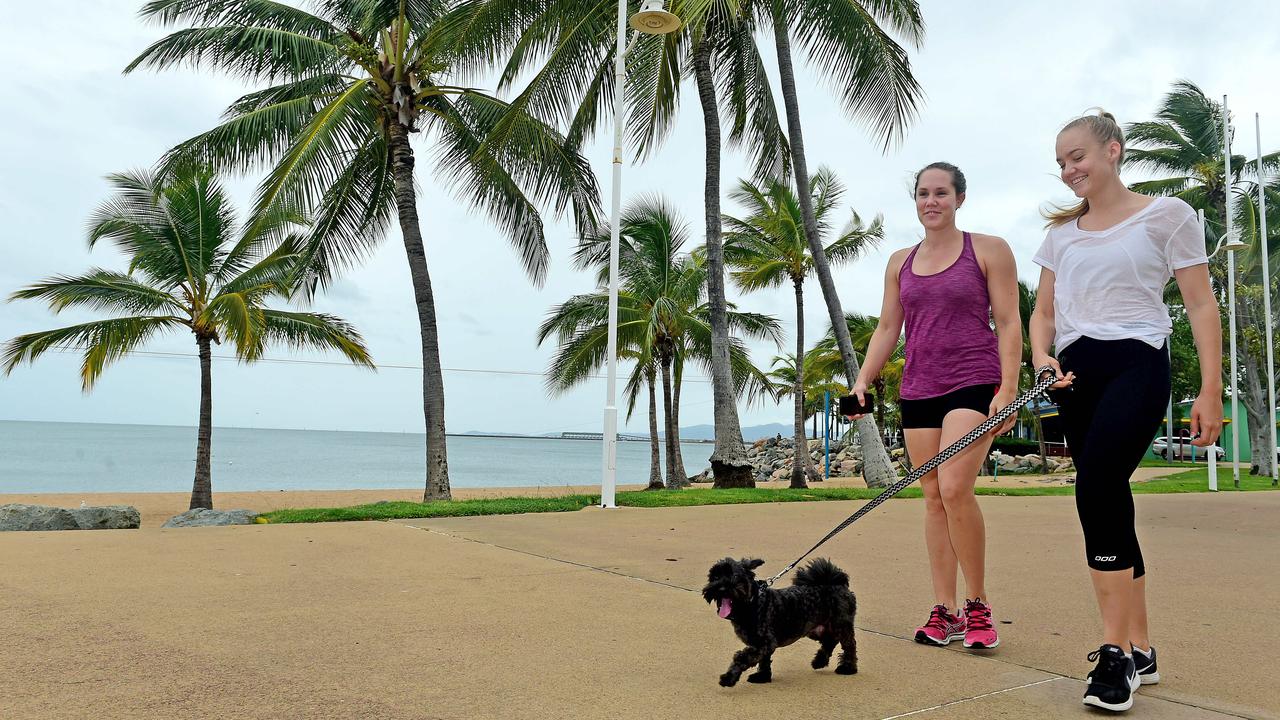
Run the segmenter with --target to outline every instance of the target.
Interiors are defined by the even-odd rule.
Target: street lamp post
[[[621,183],[625,66],[625,57],[627,50],[627,0],[618,0],[618,10],[614,81],[614,139],[612,163],[611,235],[610,240],[607,356],[607,396],[604,408],[603,457],[603,468],[601,488],[601,508],[616,508],[617,407],[616,402],[618,291],[620,228]],[[631,26],[640,32],[651,34],[667,34],[680,27],[678,19],[664,10],[662,0],[644,0],[640,9],[631,19]]]
[[[1235,349],[1234,292],[1231,288],[1234,284],[1234,253],[1248,246],[1239,239],[1238,234],[1224,233],[1219,239],[1213,251],[1206,256],[1211,260],[1220,250],[1226,250],[1228,255],[1229,279],[1228,277],[1231,321],[1229,334],[1232,372],[1233,379],[1231,384],[1233,417],[1231,421],[1233,441],[1236,433],[1237,421],[1235,417],[1236,407],[1235,398],[1236,384],[1234,379],[1235,373]],[[1217,491],[1216,453],[1210,449],[1209,454],[1209,486],[1212,491]],[[1201,209],[1197,212],[1202,236],[1206,234],[1205,212]],[[1232,460],[1238,477],[1238,468],[1234,453],[1238,452],[1238,442],[1234,446]],[[1171,448],[1172,442],[1171,436],[1166,446]]]
[[[1223,120],[1225,218],[1225,234],[1228,263],[1229,339],[1232,430],[1232,462],[1234,487],[1239,488],[1239,445],[1238,430],[1239,426],[1237,380],[1236,329],[1235,284],[1235,246],[1242,246],[1237,236],[1233,238],[1232,217],[1231,147],[1231,136],[1227,99],[1225,94],[1222,108]]]

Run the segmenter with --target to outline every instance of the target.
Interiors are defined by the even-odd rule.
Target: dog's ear
[[[763,565],[765,561],[762,559],[743,559],[743,564],[747,569],[752,570]]]

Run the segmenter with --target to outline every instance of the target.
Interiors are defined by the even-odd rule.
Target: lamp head
[[[680,22],[677,16],[665,10],[663,0],[643,0],[639,11],[630,17],[629,23],[631,27],[640,32],[653,35],[659,35],[671,33],[680,27]]]
[[[1222,249],[1232,252],[1244,250],[1248,247],[1247,243],[1242,241],[1238,230],[1233,229],[1226,237]]]

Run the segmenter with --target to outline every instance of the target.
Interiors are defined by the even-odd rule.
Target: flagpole
[[[1273,338],[1273,319],[1271,307],[1271,290],[1269,274],[1269,241],[1267,229],[1265,192],[1266,182],[1260,135],[1260,116],[1255,112],[1255,128],[1257,148],[1257,173],[1260,226],[1259,240],[1261,253],[1262,264],[1267,373],[1268,378],[1269,434],[1271,453],[1277,452],[1275,381]],[[1273,453],[1271,459],[1273,486],[1280,480],[1280,465]]]

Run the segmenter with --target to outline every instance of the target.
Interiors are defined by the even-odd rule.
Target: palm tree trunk
[[[197,339],[199,351],[200,379],[200,399],[195,473],[189,509],[203,508],[212,510],[211,473],[212,398],[211,393],[211,338],[201,335]]]
[[[808,444],[804,431],[805,412],[804,407],[805,396],[804,389],[804,327],[802,278],[793,278],[796,307],[796,346],[795,379],[793,391],[794,421],[794,448],[790,487],[798,489],[807,488],[806,477],[806,467],[809,463]]]
[[[1270,429],[1275,420],[1274,416],[1269,418],[1270,408],[1266,382],[1266,351],[1264,343],[1257,343],[1258,355],[1251,351],[1253,343],[1246,340],[1237,344],[1244,379],[1240,397],[1245,406],[1250,430],[1249,435],[1251,461],[1250,475],[1271,476],[1276,457],[1276,450],[1270,440]],[[1249,297],[1241,298],[1237,292],[1237,328],[1258,328],[1262,326],[1263,307],[1260,299],[1256,301]]]
[[[1269,405],[1265,382],[1264,372],[1265,362],[1259,362],[1249,350],[1246,341],[1244,351],[1238,351],[1243,365],[1244,382],[1241,391],[1241,401],[1245,408],[1249,426],[1250,466],[1250,475],[1271,476],[1277,450],[1270,447],[1270,424],[1275,422],[1274,418],[1269,418]]]
[[[814,213],[802,133],[786,18],[780,3],[775,2],[773,22],[782,90],[787,117],[789,143],[798,196],[801,208],[805,232],[845,369],[849,387],[855,383],[859,369],[847,326],[818,230]],[[874,420],[869,415],[858,420],[858,434],[863,456],[863,474],[868,487],[884,487],[896,481],[897,477]]]
[[[678,489],[688,484],[687,477],[683,475],[683,470],[677,471],[674,464],[675,456],[673,445],[675,441],[675,435],[673,428],[671,365],[672,360],[668,351],[663,351],[660,356],[663,387],[663,392],[665,439],[667,463],[666,470],[667,474],[666,487],[670,489]]]
[[[423,369],[423,396],[426,433],[426,462],[427,474],[423,502],[451,499],[447,457],[443,378],[439,350],[438,331],[432,288],[416,206],[416,196],[413,181],[414,156],[409,141],[407,128],[393,119],[390,123],[389,143],[392,159],[397,211],[407,256],[419,320]]]
[[[873,390],[876,396],[874,401],[875,405],[875,414],[877,426],[883,427],[884,423],[885,403],[885,390],[886,386],[883,378],[877,378],[872,384]]]
[[[720,164],[721,142],[717,101],[710,63],[711,47],[705,36],[694,50],[693,58],[696,81],[703,114],[706,149],[705,187],[704,191],[709,309],[712,340],[711,366],[716,443],[711,459],[715,488],[754,487],[754,477],[743,443],[730,367],[720,208]]]
[[[651,364],[646,371],[646,383],[648,387],[649,403],[648,413],[649,417],[651,463],[648,484],[645,490],[660,490],[664,488],[662,474],[659,441],[658,418],[656,398],[656,373]]]
[[[683,460],[680,433],[680,401],[682,392],[683,370],[683,360],[678,356],[674,362],[673,371],[672,423],[674,431],[674,450],[675,454],[674,465],[683,475],[687,481],[688,475],[687,468]]]

